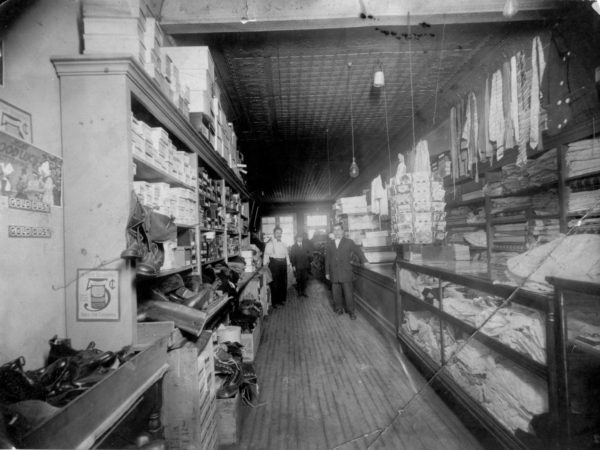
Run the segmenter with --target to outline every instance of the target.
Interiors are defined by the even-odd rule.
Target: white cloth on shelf
[[[489,140],[496,145],[497,154],[496,156],[499,161],[503,157],[504,149],[504,138],[505,132],[503,98],[503,83],[501,70],[497,70],[492,76],[492,80],[490,100],[489,127]]]
[[[546,64],[540,36],[535,36],[532,42],[532,70],[531,93],[530,127],[529,145],[532,149],[536,150],[540,140],[540,98],[541,94],[540,87],[544,75]]]
[[[422,172],[431,173],[431,165],[428,144],[426,140],[420,140],[417,144],[416,148],[415,161],[413,172]]]

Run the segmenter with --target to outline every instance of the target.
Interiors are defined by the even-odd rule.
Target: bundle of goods
[[[483,207],[477,207],[461,206],[448,210],[446,214],[446,221],[447,225],[456,225],[479,224],[485,224],[485,211]]]
[[[600,212],[600,189],[588,190],[583,190],[588,186],[582,181],[577,182],[573,182],[567,190],[567,194],[568,214],[584,214],[590,212],[595,213]]]
[[[336,200],[335,208],[338,214],[365,214],[369,213],[365,194],[361,196],[349,197],[340,198]]]
[[[494,196],[498,196],[516,193],[522,190],[532,187],[541,186],[558,181],[557,154],[557,150],[553,149],[546,152],[537,159],[532,159],[527,161],[523,168],[514,163],[503,166],[500,173],[488,173],[487,182],[484,189],[487,195]]]
[[[600,236],[593,234],[578,234],[569,236],[564,236],[542,245],[512,258],[507,261],[507,275],[518,284],[524,283],[523,288],[546,294],[552,294],[553,288],[546,280],[546,276],[558,276],[564,278],[600,283]]]
[[[441,240],[445,237],[445,204],[444,200],[445,193],[441,182],[432,180],[430,172],[416,172],[411,174],[404,174],[395,185],[390,187],[389,197],[392,225],[392,240],[396,243],[431,243]]]
[[[529,224],[529,237],[528,241],[533,244],[547,243],[559,237],[560,235],[560,227],[558,219],[532,219]]]
[[[485,232],[477,227],[472,227],[466,226],[464,227],[458,227],[450,229],[447,236],[447,242],[451,243],[455,243],[462,244],[467,243],[474,247],[485,247],[486,243]],[[473,235],[475,233],[479,234],[483,233],[483,245],[474,244],[473,240],[466,238]]]
[[[396,256],[396,254],[391,247],[391,238],[389,230],[382,230],[380,231],[369,231],[365,232],[365,236],[362,241],[363,252],[369,263],[375,263],[390,262],[394,260]]]
[[[568,145],[568,149],[565,155],[566,167],[566,177],[576,177],[594,173],[600,170],[600,138],[595,139],[588,139],[572,143]]]

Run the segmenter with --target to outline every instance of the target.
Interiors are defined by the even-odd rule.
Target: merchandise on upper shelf
[[[582,215],[588,213],[596,214],[600,212],[600,189],[586,190],[590,185],[589,180],[576,180],[571,182],[566,194],[567,202],[567,214],[580,214]],[[594,184],[591,186],[600,186],[597,182],[599,180],[594,180]]]
[[[565,155],[566,171],[565,175],[567,178],[578,177],[596,173],[600,170],[600,137],[593,139],[588,139],[575,142],[569,144]]]
[[[389,188],[390,215],[392,223],[392,235],[394,243],[430,243],[441,240],[445,237],[445,204],[444,200],[445,193],[442,183],[434,180],[429,172],[416,172],[411,174],[404,174],[397,183]]]

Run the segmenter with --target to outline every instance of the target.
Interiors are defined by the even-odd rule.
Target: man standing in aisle
[[[285,245],[281,240],[282,234],[282,229],[277,225],[273,230],[273,238],[265,244],[264,259],[264,265],[268,265],[272,275],[271,290],[273,307],[277,308],[286,303],[287,283],[287,268],[290,263],[287,249]]]
[[[295,244],[291,247],[290,254],[290,261],[293,268],[296,281],[296,286],[298,297],[306,296],[305,290],[310,268],[311,254],[309,250],[307,241],[304,240],[303,235],[297,234]]]
[[[356,319],[353,295],[353,287],[352,282],[353,278],[352,267],[351,263],[353,255],[359,260],[361,264],[367,261],[361,249],[350,239],[344,237],[344,229],[341,223],[334,224],[334,239],[328,242],[326,252],[326,262],[325,266],[326,278],[331,281],[334,307],[335,312],[340,315],[344,313],[344,308],[352,320]],[[343,304],[342,301],[342,292],[343,294]]]

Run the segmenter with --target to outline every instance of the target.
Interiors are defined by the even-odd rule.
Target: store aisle
[[[403,356],[376,331],[359,312],[357,321],[351,321],[347,315],[337,317],[330,308],[327,287],[315,280],[311,280],[308,288],[309,298],[297,298],[294,290],[288,291],[288,301],[285,307],[275,311],[266,319],[256,366],[261,392],[257,407],[250,410],[245,416],[239,449],[365,449],[373,442],[372,448],[401,449],[458,449],[462,450],[481,448],[477,442],[454,415],[430,389],[416,399],[376,441],[377,431],[389,425],[398,410],[414,393],[412,384],[402,367],[402,360],[418,390],[424,380]]]

